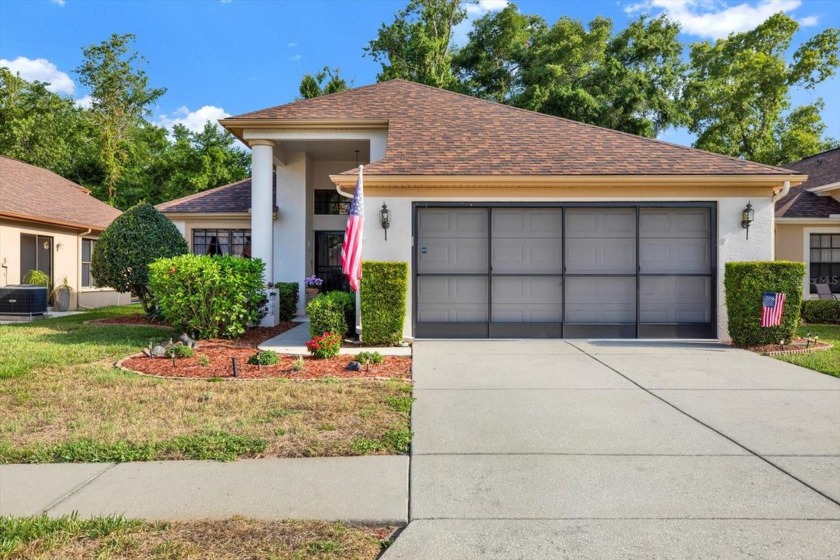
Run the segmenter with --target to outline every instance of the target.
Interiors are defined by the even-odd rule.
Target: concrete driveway
[[[670,558],[840,558],[840,380],[755,354],[715,344],[575,341],[418,341],[414,347],[415,398],[410,483],[410,523],[383,559]]]

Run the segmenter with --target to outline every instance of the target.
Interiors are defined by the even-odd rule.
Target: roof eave
[[[234,118],[219,119],[218,122],[240,140],[247,145],[249,141],[243,137],[245,129],[254,130],[387,130],[389,122],[387,119],[293,119],[271,118]]]
[[[82,231],[91,230],[97,232],[102,232],[107,226],[96,225],[62,220],[57,220],[52,218],[35,216],[28,215],[6,211],[0,211],[0,218],[5,218],[16,221],[29,222],[66,228],[75,229]]]

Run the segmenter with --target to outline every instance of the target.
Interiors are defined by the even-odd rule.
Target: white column
[[[307,270],[307,254],[306,249],[308,234],[311,229],[308,217],[308,208],[310,199],[307,195],[308,189],[307,178],[310,160],[307,153],[287,151],[284,165],[277,167],[277,188],[278,220],[275,230],[275,243],[280,249],[275,274],[277,281],[299,283],[300,289],[298,314],[303,314],[305,302],[304,287],[303,283]]]
[[[251,257],[261,259],[265,265],[264,282],[274,282],[273,233],[273,155],[274,142],[266,140],[252,140],[250,144],[252,149],[251,221]]]

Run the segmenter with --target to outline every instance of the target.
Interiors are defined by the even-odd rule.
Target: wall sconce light
[[[63,245],[63,244],[59,242],[59,243],[56,244],[56,251],[60,251]]]
[[[742,212],[742,223],[741,221],[742,228],[746,229],[746,238],[749,239],[749,229],[750,225],[754,220],[754,211],[752,207],[751,202],[748,202],[747,206]]]
[[[391,211],[388,209],[387,204],[383,203],[382,207],[379,212],[379,216],[381,225],[385,232],[385,239],[387,242],[387,231],[390,226],[391,220]]]
[[[50,249],[50,245],[49,241],[44,241],[43,244],[43,248],[44,250],[48,250]]]

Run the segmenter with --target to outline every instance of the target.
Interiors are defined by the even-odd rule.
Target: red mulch
[[[280,356],[281,360],[278,365],[261,367],[247,364],[247,359],[256,352],[255,348],[233,345],[228,341],[201,341],[193,358],[176,359],[174,366],[171,358],[132,357],[123,361],[122,366],[131,370],[147,374],[165,377],[198,378],[232,378],[232,358],[237,358],[238,366],[238,377],[248,379],[282,377],[292,379],[312,379],[328,377],[343,378],[410,378],[411,357],[385,357],[382,364],[366,366],[362,366],[362,371],[349,371],[344,368],[354,358],[350,356],[340,356],[329,359],[317,359],[304,355],[305,371],[298,372],[292,367],[297,356]],[[206,366],[199,365],[199,357],[206,354],[210,361]]]
[[[299,323],[291,322],[283,322],[274,327],[267,328],[259,327],[247,329],[245,333],[236,339],[232,340],[224,339],[212,339],[206,342],[226,343],[230,345],[255,348],[263,342],[297,326]],[[141,325],[168,327],[166,323],[158,319],[150,319],[144,315],[128,315],[92,320],[88,322],[91,324],[101,324],[124,325],[134,326]]]

